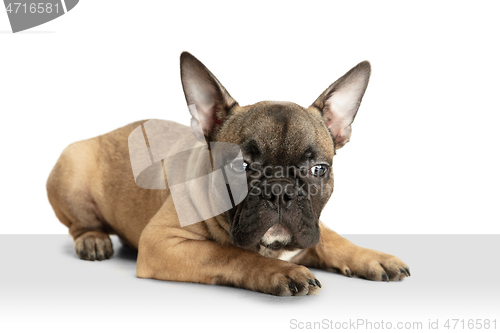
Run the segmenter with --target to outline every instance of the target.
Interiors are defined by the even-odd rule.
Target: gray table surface
[[[122,245],[113,237],[115,256],[110,260],[99,262],[88,262],[76,259],[71,238],[65,235],[0,235],[0,252],[2,256],[0,279],[0,332],[38,332],[44,327],[53,332],[149,331],[160,332],[213,330],[237,332],[274,331],[297,331],[300,325],[318,322],[340,323],[362,320],[373,323],[421,322],[425,332],[430,322],[439,321],[440,330],[447,319],[471,320],[497,320],[497,332],[500,325],[500,299],[498,255],[500,251],[500,235],[344,235],[356,244],[397,255],[411,267],[412,277],[401,282],[374,282],[316,270],[312,270],[323,286],[319,295],[299,297],[276,297],[229,287],[138,279],[135,275],[135,253]],[[334,329],[322,327],[326,331]]]

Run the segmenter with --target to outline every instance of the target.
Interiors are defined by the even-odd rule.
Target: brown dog
[[[369,81],[370,67],[368,62],[360,63],[325,90],[309,108],[286,102],[263,102],[241,107],[206,67],[188,52],[181,55],[181,78],[188,105],[195,105],[200,115],[193,125],[200,125],[207,142],[231,142],[241,148],[243,160],[231,164],[232,172],[246,173],[249,183],[249,193],[241,202],[222,214],[182,227],[170,189],[151,190],[139,187],[133,175],[128,144],[129,135],[146,121],[131,124],[99,137],[75,143],[66,148],[49,176],[47,187],[49,200],[59,220],[68,227],[78,256],[86,260],[103,260],[111,257],[113,252],[109,234],[117,234],[124,243],[138,250],[137,276],[142,278],[227,285],[278,295],[302,295],[318,293],[321,284],[305,266],[338,271],[347,276],[357,276],[379,281],[399,281],[410,274],[408,266],[395,256],[357,246],[322,225],[318,218],[333,189],[332,159],[336,151],[349,141],[352,124]],[[175,133],[167,145],[173,149],[193,136],[188,127],[172,122],[167,125],[169,132]],[[188,175],[202,168],[198,154],[195,149],[178,171]],[[306,171],[305,175],[283,174],[283,167]],[[286,190],[278,192],[265,192],[270,187]],[[201,193],[190,193],[193,198]]]

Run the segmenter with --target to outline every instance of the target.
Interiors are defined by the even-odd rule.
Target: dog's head
[[[332,160],[336,150],[348,142],[351,134],[351,126],[367,86],[370,74],[369,62],[360,63],[331,85],[307,108],[288,102],[261,102],[247,106],[240,106],[210,71],[191,54],[184,52],[181,56],[181,77],[187,105],[196,106],[197,117],[192,124],[200,129],[207,142],[226,142],[238,145],[242,153],[239,158],[231,157],[229,172],[238,175],[246,174],[248,196],[225,214],[230,226],[230,237],[235,245],[250,249],[265,246],[272,250],[287,248],[305,248],[313,246],[319,241],[319,216],[333,190]],[[221,157],[221,164],[227,162]]]

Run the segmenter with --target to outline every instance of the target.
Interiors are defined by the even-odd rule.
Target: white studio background
[[[136,120],[150,118],[171,119],[188,125],[189,118],[179,78],[179,54],[185,50],[194,54],[211,70],[242,105],[264,100],[289,100],[307,107],[330,84],[361,60],[370,60],[373,70],[370,84],[353,127],[352,140],[334,157],[335,191],[322,216],[322,221],[341,234],[435,234],[500,233],[500,214],[498,209],[500,181],[499,171],[500,111],[497,95],[500,90],[499,4],[493,1],[469,2],[372,2],[368,1],[274,2],[164,1],[82,0],[71,12],[53,21],[22,33],[11,34],[6,12],[0,9],[0,109],[3,126],[0,136],[2,185],[0,233],[50,234],[68,232],[57,220],[46,198],[45,182],[61,151],[70,143],[102,134]]]

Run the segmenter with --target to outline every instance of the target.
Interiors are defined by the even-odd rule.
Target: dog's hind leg
[[[100,260],[109,259],[113,254],[113,250],[112,243],[109,236],[109,231],[105,223],[99,217],[93,200],[82,196],[71,203],[69,208],[74,210],[70,219],[72,223],[68,230],[74,241],[75,251],[80,259],[89,260]]]
[[[95,164],[93,156],[92,142],[84,141],[72,145],[65,149],[51,173],[47,182],[47,191],[49,200],[59,220],[69,228],[69,234],[73,237],[76,254],[80,259],[89,260],[101,260],[110,258],[113,253],[113,249],[109,234],[112,230],[104,220],[101,215],[91,192],[89,181]]]

